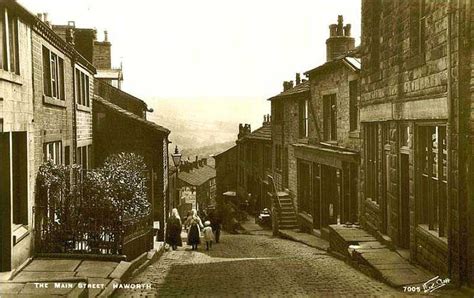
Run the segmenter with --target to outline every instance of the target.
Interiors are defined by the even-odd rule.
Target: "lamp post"
[[[181,161],[182,154],[179,151],[177,145],[173,154],[171,154],[173,162],[174,165],[176,169],[175,173],[176,173],[174,186],[175,190],[175,194],[173,200],[173,208],[176,207],[176,199],[177,199],[179,195],[178,186],[177,188],[178,178],[179,168]]]

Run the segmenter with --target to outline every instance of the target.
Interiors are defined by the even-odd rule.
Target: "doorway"
[[[410,242],[410,217],[409,198],[410,194],[409,179],[409,154],[401,153],[400,156],[400,224],[399,235],[400,243],[400,247],[405,248],[409,248]]]

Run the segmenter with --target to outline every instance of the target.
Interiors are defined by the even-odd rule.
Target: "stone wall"
[[[425,1],[425,19],[424,32],[418,32],[419,24],[419,1],[381,1],[362,0],[362,43],[361,47],[362,59],[361,84],[361,119],[363,123],[376,122],[383,126],[385,121],[389,121],[391,135],[390,154],[390,185],[386,191],[389,205],[398,206],[400,197],[398,181],[399,172],[400,152],[399,143],[396,139],[400,132],[398,128],[401,123],[408,123],[415,133],[419,124],[434,121],[439,124],[447,124],[448,114],[448,30],[448,11],[447,2]],[[457,281],[466,280],[465,269],[472,265],[472,259],[467,261],[462,255],[467,251],[466,238],[473,233],[472,227],[468,230],[466,207],[468,194],[465,187],[467,170],[462,165],[469,164],[468,159],[469,153],[464,150],[468,147],[464,133],[468,134],[466,126],[469,117],[465,117],[464,111],[469,110],[472,92],[467,92],[466,85],[472,84],[470,38],[466,33],[471,31],[468,17],[472,15],[472,7],[467,6],[467,1],[453,2],[453,8],[450,45],[452,53],[451,57],[453,125],[448,126],[448,142],[451,149],[448,153],[450,163],[448,185],[450,223],[449,240],[449,253],[451,278]],[[416,138],[412,134],[410,148],[404,153],[409,154],[410,196],[410,248],[413,259],[423,264],[441,264],[446,261],[439,253],[427,253],[440,239],[426,237],[417,232],[416,201],[416,190],[419,186],[415,183],[417,161],[416,148]],[[399,221],[395,207],[391,215],[388,232],[396,244],[397,240]],[[367,215],[364,206],[360,206],[365,220],[377,226],[377,221]],[[365,199],[364,188],[366,182],[362,180],[361,198]],[[429,267],[442,272],[447,272],[439,265]],[[363,155],[361,172],[365,172],[365,160]],[[418,254],[419,250],[426,253]]]

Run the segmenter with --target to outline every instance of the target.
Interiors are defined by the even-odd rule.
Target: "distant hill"
[[[177,145],[184,157],[190,157],[191,160],[197,155],[203,157],[222,152],[229,148],[234,144],[237,137],[239,123],[250,123],[253,130],[261,126],[264,115],[269,113],[270,107],[269,103],[264,100],[254,99],[244,99],[228,98],[220,100],[216,99],[211,100],[199,99],[169,99],[151,98],[146,100],[150,108],[154,108],[154,112],[147,115],[148,119],[166,127],[171,130],[170,137],[171,144],[170,149]]]

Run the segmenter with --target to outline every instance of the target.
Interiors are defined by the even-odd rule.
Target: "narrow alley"
[[[212,250],[208,251],[201,245],[198,251],[191,251],[188,246],[179,247],[177,251],[166,251],[159,261],[150,266],[143,272],[126,283],[152,284],[150,290],[118,290],[115,294],[121,297],[132,295],[135,297],[140,295],[164,297],[175,296],[239,296],[243,297],[262,296],[286,296],[369,295],[378,295],[397,294],[397,291],[364,275],[347,264],[329,255],[323,251],[312,248],[300,243],[264,235],[237,235],[223,234],[220,243],[213,246]]]

